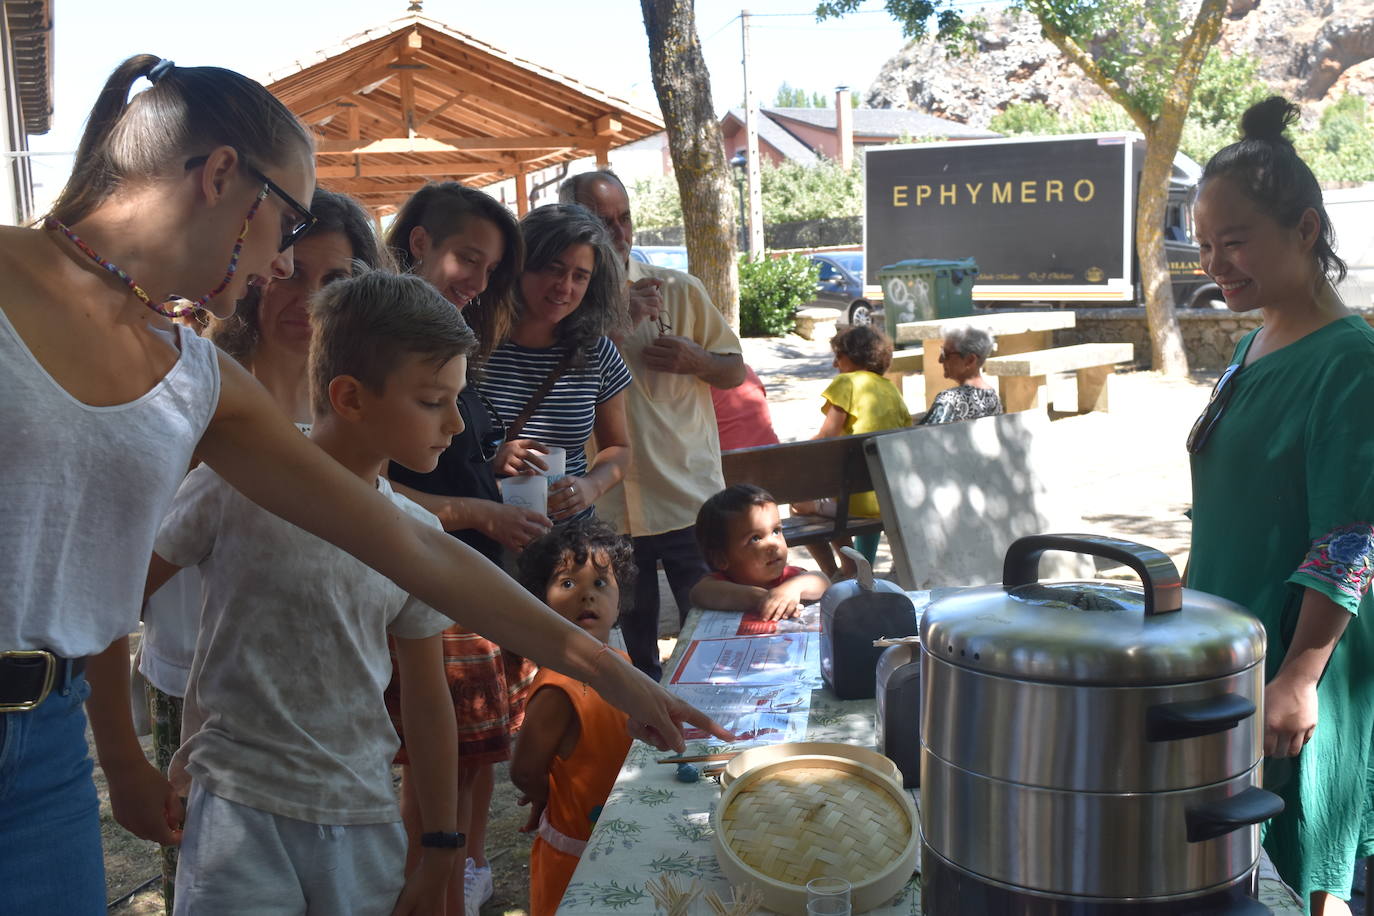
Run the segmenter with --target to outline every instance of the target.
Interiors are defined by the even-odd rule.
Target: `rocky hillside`
[[[885,64],[864,99],[869,107],[912,108],[982,127],[999,111],[1016,102],[1041,101],[1064,112],[1106,98],[1041,35],[1033,15],[1001,12],[987,16],[988,26],[977,38],[978,53],[964,57],[949,57],[937,42],[914,43]],[[1301,102],[1307,114],[1316,115],[1327,102],[1353,92],[1374,102],[1374,0],[1231,0],[1218,47],[1225,52],[1251,54],[1259,58],[1261,78],[1275,91]]]

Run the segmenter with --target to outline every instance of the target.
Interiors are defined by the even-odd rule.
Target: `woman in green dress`
[[[1369,772],[1374,724],[1374,615],[1368,591],[1374,559],[1374,429],[1368,420],[1374,400],[1374,330],[1344,306],[1332,287],[1345,275],[1315,178],[1282,132],[1298,115],[1293,105],[1274,97],[1249,109],[1242,120],[1243,139],[1214,155],[1203,173],[1194,212],[1203,268],[1218,282],[1232,312],[1262,311],[1264,325],[1243,338],[1190,437],[1194,501],[1190,586],[1231,599],[1260,618],[1268,635],[1264,705],[1265,782],[1285,798],[1286,811],[1267,825],[1263,843],[1283,878],[1301,894],[1313,914],[1347,914],[1355,859],[1374,852]]]

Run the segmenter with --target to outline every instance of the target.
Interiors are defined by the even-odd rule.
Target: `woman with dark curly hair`
[[[548,513],[556,523],[590,515],[596,499],[621,482],[630,459],[624,400],[631,376],[609,335],[625,326],[625,272],[601,221],[579,204],[552,204],[532,210],[521,222],[527,260],[516,287],[516,319],[508,339],[490,356],[478,385],[506,427],[506,439],[492,463],[497,476],[533,475],[548,470],[544,459],[550,446],[565,449],[565,476],[549,485]],[[594,433],[597,441],[597,457],[589,466],[584,447]]]
[[[1374,801],[1368,780],[1374,721],[1374,614],[1369,592],[1374,565],[1374,438],[1367,417],[1374,395],[1374,330],[1342,303],[1333,286],[1344,274],[1315,178],[1284,133],[1297,120],[1297,109],[1282,98],[1273,97],[1250,108],[1242,118],[1242,139],[1212,156],[1204,171],[1193,212],[1203,268],[1217,281],[1231,311],[1263,313],[1263,325],[1242,339],[1186,443],[1191,456],[1194,500],[1189,586],[1236,601],[1258,617],[1267,633],[1264,711],[1265,783],[1285,799],[1286,809],[1266,825],[1262,841],[1280,874],[1317,914],[1347,914],[1355,860],[1373,852]]]
[[[530,910],[533,916],[553,916],[631,745],[624,729],[624,716],[586,684],[547,669],[540,672],[533,685],[525,723],[511,760],[510,778],[522,795],[519,803],[531,806],[523,831],[537,834],[530,856]],[[520,558],[519,579],[523,585],[566,619],[606,643],[618,619],[623,596],[631,596],[636,569],[631,544],[602,521],[587,519],[564,524],[532,544]]]

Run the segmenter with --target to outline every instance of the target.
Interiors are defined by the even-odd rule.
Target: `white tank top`
[[[46,649],[68,657],[90,656],[137,629],[144,585],[155,534],[188,467],[193,453],[215,410],[221,389],[215,346],[178,325],[180,357],[168,374],[140,398],[120,405],[93,407],[76,400],[43,369],[0,309],[0,537],[0,649]]]

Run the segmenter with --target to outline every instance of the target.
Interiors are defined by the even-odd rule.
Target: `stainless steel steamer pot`
[[[983,905],[1033,913],[1193,912],[1203,900],[1220,912],[1245,912],[1259,850],[1258,824],[1283,808],[1281,800],[1259,788],[1265,634],[1257,620],[1229,601],[1182,588],[1177,570],[1164,553],[1131,542],[1089,535],[1040,535],[1015,541],[1005,559],[1003,585],[965,590],[930,606],[921,624],[923,892],[929,914],[972,912],[966,905],[951,909],[948,893],[988,892]],[[1045,550],[1064,550],[1112,559],[1134,569],[1141,581],[1038,582],[1038,563]]]

